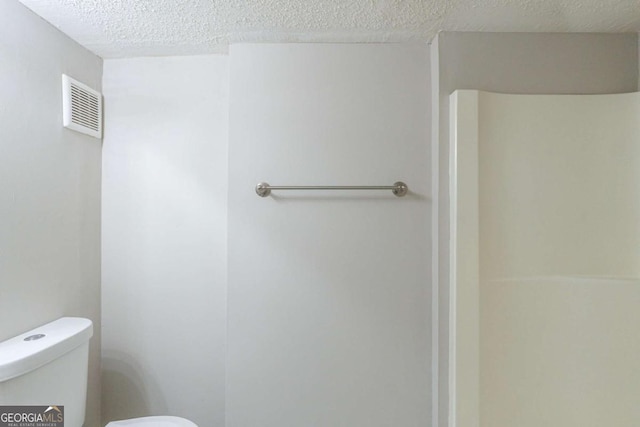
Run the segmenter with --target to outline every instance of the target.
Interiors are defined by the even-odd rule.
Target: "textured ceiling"
[[[241,41],[264,42],[313,41],[322,42],[429,41],[439,30],[462,31],[608,32],[640,32],[640,0],[19,0],[24,4],[90,50],[105,58],[121,57],[210,53],[225,52],[229,43]]]

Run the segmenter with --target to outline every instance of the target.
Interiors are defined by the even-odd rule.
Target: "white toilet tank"
[[[88,360],[88,343],[94,332],[91,320],[82,318],[64,317],[0,343],[0,406],[12,405],[64,406],[64,427],[80,427],[84,424],[86,400]]]

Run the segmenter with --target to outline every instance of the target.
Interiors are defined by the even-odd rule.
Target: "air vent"
[[[102,138],[102,98],[101,94],[84,84],[75,80],[68,76],[63,74],[62,79],[63,101],[63,123],[64,127],[98,138]]]

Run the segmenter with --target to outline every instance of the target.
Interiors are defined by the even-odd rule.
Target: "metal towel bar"
[[[256,185],[255,190],[258,196],[263,197],[269,196],[272,190],[391,190],[394,195],[398,197],[402,197],[406,195],[408,191],[408,186],[403,182],[399,181],[390,186],[272,186],[265,182],[261,182]]]

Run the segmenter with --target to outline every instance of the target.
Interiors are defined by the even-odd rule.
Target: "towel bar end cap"
[[[255,190],[258,196],[262,197],[266,197],[270,195],[271,194],[271,190],[269,184],[265,182],[261,182],[256,185],[256,186]]]
[[[393,194],[398,197],[402,197],[406,195],[408,191],[408,186],[403,182],[399,181],[394,183],[394,187],[392,190]]]

